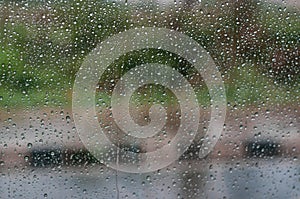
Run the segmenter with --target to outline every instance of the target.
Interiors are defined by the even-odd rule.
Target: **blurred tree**
[[[5,42],[6,40],[4,34],[5,36],[5,25],[7,18],[8,20],[9,12],[8,5],[9,1],[5,0],[1,3],[0,1],[0,45],[1,47],[5,46]]]

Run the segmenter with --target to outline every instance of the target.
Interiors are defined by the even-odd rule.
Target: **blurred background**
[[[300,150],[300,70],[299,62],[300,48],[300,3],[295,0],[282,1],[242,0],[179,0],[142,1],[138,0],[98,1],[87,0],[49,1],[14,1],[2,0],[0,4],[0,182],[0,198],[182,198],[300,198],[300,165],[298,157]],[[208,90],[202,77],[186,60],[175,54],[160,49],[147,49],[128,53],[115,60],[99,81],[96,98],[97,111],[104,126],[112,121],[110,106],[111,94],[118,79],[128,71],[138,65],[145,63],[160,63],[173,67],[185,76],[196,92],[201,112],[199,134],[190,147],[179,160],[168,167],[155,172],[143,174],[130,174],[116,171],[103,165],[88,152],[80,141],[72,116],[72,89],[76,73],[79,69],[85,57],[101,42],[115,34],[137,27],[161,27],[175,30],[190,36],[208,51],[218,67],[223,79],[226,90],[227,104],[227,115],[222,134],[212,153],[202,160],[197,157],[201,141],[210,121],[210,99]],[[142,125],[146,125],[150,106],[155,103],[162,103],[171,115],[177,111],[179,104],[172,93],[163,87],[153,85],[140,88],[132,97],[132,115],[136,122]],[[122,139],[122,145],[132,151],[147,151],[147,143]],[[179,117],[175,116],[167,124],[167,128],[177,130]],[[171,131],[171,136],[167,136],[160,142],[164,143],[173,137]]]

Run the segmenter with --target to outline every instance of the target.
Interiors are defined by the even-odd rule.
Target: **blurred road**
[[[200,162],[196,163],[190,162],[180,163],[175,163],[169,167],[158,172],[142,174],[130,174],[117,172],[98,165],[81,168],[33,168],[10,171],[1,174],[0,188],[1,190],[0,198],[42,198],[47,196],[49,198],[105,198],[109,199],[114,198],[149,198],[192,198],[196,199],[203,198],[288,198],[295,199],[300,197],[300,165],[298,160],[286,159],[279,159],[270,160],[255,160],[215,162]]]
[[[110,198],[196,198],[300,198],[300,187],[299,136],[300,132],[299,113],[296,107],[274,107],[272,109],[264,108],[257,110],[253,108],[243,111],[229,108],[224,130],[220,139],[213,152],[204,160],[195,160],[191,159],[179,160],[167,167],[156,172],[143,174],[132,174],[117,172],[100,164],[91,164],[61,165],[62,164],[35,167],[29,165],[30,155],[30,150],[77,148],[83,147],[77,134],[70,109],[16,110],[5,110],[0,112],[0,198]],[[258,148],[263,145],[256,145],[257,151],[252,154],[245,150],[245,143],[250,142],[256,143],[270,140],[278,145],[278,153],[271,153],[273,149],[266,155],[260,156],[266,148]]]

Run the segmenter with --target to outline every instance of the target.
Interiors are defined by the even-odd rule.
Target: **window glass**
[[[0,4],[0,192],[0,198],[190,198],[300,198],[300,165],[299,161],[300,145],[300,3],[295,0],[153,0],[149,1],[135,0],[92,0],[16,1],[2,0]]]

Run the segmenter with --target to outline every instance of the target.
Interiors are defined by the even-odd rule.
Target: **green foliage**
[[[130,11],[125,7],[121,5],[113,3],[109,3],[102,1],[94,1],[88,0],[84,1],[78,0],[73,0],[65,3],[61,3],[54,6],[56,10],[55,15],[58,19],[59,24],[64,24],[55,28],[59,29],[64,32],[67,29],[70,36],[70,40],[73,52],[86,54],[95,47],[98,43],[102,41],[108,37],[119,32],[123,31],[130,26],[128,20],[129,22]]]
[[[15,50],[6,49],[0,51],[0,56],[1,76],[1,80],[0,84],[4,86],[5,86],[22,90],[26,90],[31,89],[38,85],[38,83],[35,78],[32,70],[31,67],[26,66],[24,60],[23,62],[22,54]]]
[[[2,96],[1,105],[26,104],[24,100],[28,98],[33,104],[41,100],[45,102],[49,100],[59,104],[70,100],[63,100],[69,90],[83,59],[94,47],[107,38],[122,31],[136,27],[147,26],[164,27],[174,29],[182,32],[194,39],[210,53],[224,76],[229,101],[233,103],[239,102],[249,104],[260,101],[285,100],[298,94],[292,90],[299,89],[300,76],[299,57],[299,34],[300,28],[299,11],[291,8],[284,8],[278,5],[253,1],[203,1],[199,7],[192,9],[184,9],[161,11],[157,8],[151,12],[120,4],[103,1],[82,0],[73,0],[69,1],[55,1],[47,10],[41,5],[32,4],[24,11],[20,12],[22,4],[18,6],[10,6],[15,13],[22,13],[20,18],[13,15],[11,19],[6,21],[0,20],[0,67],[1,71],[0,82]],[[152,49],[147,49],[142,51],[135,51],[122,56],[111,65],[109,70],[102,77],[100,88],[101,95],[105,96],[110,93],[118,78],[127,71],[136,66],[145,63],[159,63],[171,66],[187,77],[196,88],[198,100],[208,105],[210,100],[206,86],[200,77],[194,82],[193,77],[200,76],[187,61],[169,52]],[[278,93],[264,94],[264,90],[272,88],[271,84],[277,86]],[[162,99],[160,91],[154,99],[172,101],[166,98]],[[9,15],[10,11],[2,12],[3,20]],[[236,7],[241,7],[237,12]],[[102,98],[107,101],[107,97]]]

